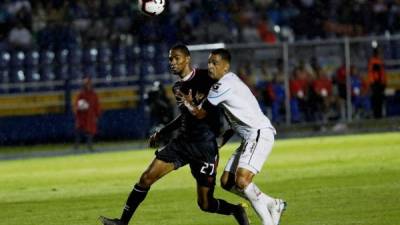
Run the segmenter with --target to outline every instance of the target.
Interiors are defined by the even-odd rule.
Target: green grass
[[[391,225],[400,224],[400,133],[377,134],[282,140],[278,140],[262,172],[256,176],[255,181],[261,189],[273,196],[284,198],[288,201],[288,208],[282,219],[281,225]],[[153,151],[141,151],[114,152],[73,156],[6,161],[0,161],[0,225],[90,225],[99,224],[96,220],[99,215],[118,216],[133,185],[153,157]],[[131,224],[144,225],[209,225],[213,224],[234,225],[235,221],[230,217],[204,213],[197,208],[196,199],[195,184],[189,170],[185,167],[168,175],[153,186],[147,198],[138,210]],[[224,148],[221,152],[220,172],[236,145],[235,143]],[[215,195],[233,202],[242,201],[237,197],[224,191],[218,185]],[[255,214],[251,212],[250,217],[253,224],[261,224]]]

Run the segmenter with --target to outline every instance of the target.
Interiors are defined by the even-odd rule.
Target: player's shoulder
[[[220,81],[215,82],[211,87],[210,92],[210,96],[219,96],[227,92],[231,89],[230,85],[226,82],[220,80]]]
[[[224,77],[223,77],[212,85],[211,90],[214,94],[219,95],[223,93],[227,92],[232,89],[235,85],[236,81],[236,75],[232,73],[231,73],[224,75]]]
[[[203,84],[209,89],[214,82],[215,84],[215,80],[213,80],[208,74],[208,70],[206,69],[195,69],[195,79],[199,82]]]
[[[209,77],[208,74],[208,70],[206,69],[198,68],[193,69],[195,70],[196,75],[199,75],[203,77],[203,76],[205,77]]]
[[[194,68],[195,78],[199,80],[207,81],[211,79],[209,75],[208,74],[208,70],[206,69],[200,69],[196,68],[195,70]]]

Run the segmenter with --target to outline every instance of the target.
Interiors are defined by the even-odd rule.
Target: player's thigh
[[[224,169],[224,175],[226,171],[227,172],[235,174],[239,161],[241,155],[241,151],[245,143],[242,143],[235,151],[231,156],[226,164],[225,168]]]
[[[167,163],[171,163],[174,165],[175,169],[177,169],[187,164],[187,160],[185,156],[184,158],[184,153],[186,152],[188,148],[188,144],[185,142],[179,139],[172,139],[168,144],[160,148],[155,152],[156,158],[157,159]]]
[[[214,187],[216,178],[217,162],[213,161],[199,161],[195,162],[191,162],[190,165],[191,173],[192,175],[196,180],[198,186],[209,187]]]
[[[274,136],[273,132],[268,129],[264,129],[266,130],[261,130],[260,135],[258,135],[256,139],[247,140],[243,146],[242,153],[239,160],[238,168],[242,168],[246,169],[250,171],[254,174],[256,174],[261,171],[262,168],[270,153],[271,153],[274,142]]]
[[[159,179],[173,170],[174,170],[175,167],[173,163],[166,162],[155,158],[144,172],[141,177],[140,179],[140,183],[146,185],[150,185],[152,184]]]

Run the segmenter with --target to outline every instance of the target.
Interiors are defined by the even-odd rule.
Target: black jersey
[[[195,141],[208,140],[213,139],[219,135],[220,125],[221,126],[219,109],[216,107],[213,108],[208,112],[206,117],[202,119],[198,119],[190,113],[180,100],[177,98],[178,107],[180,111],[181,115],[181,124],[179,130],[179,136],[187,140]],[[191,77],[187,80],[183,81],[181,80],[176,82],[173,87],[173,91],[176,97],[177,90],[181,90],[180,91],[185,94],[189,94],[189,90],[192,90],[192,96],[193,100],[196,105],[200,104],[206,99],[211,86],[216,82],[208,76],[208,71],[201,69],[194,69]]]

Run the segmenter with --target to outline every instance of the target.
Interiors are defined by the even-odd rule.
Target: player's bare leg
[[[261,219],[264,225],[275,225],[279,224],[280,216],[285,208],[286,204],[283,200],[271,198],[271,197],[260,191],[260,190],[252,181],[254,174],[250,171],[246,169],[242,168],[238,168],[235,174],[225,171],[221,178],[221,186],[225,189],[246,199],[250,201],[252,206],[257,213]]]
[[[200,209],[206,212],[212,213],[216,213],[224,215],[233,215],[238,223],[240,225],[250,225],[248,220],[247,215],[244,209],[241,205],[236,205],[229,203],[224,200],[214,198],[213,194],[214,192],[214,187],[206,187],[198,185],[197,187],[198,203]]]
[[[145,198],[152,184],[153,184],[162,177],[172,171],[175,167],[173,163],[168,163],[158,159],[154,159],[147,169],[143,173],[138,183],[136,183],[128,198],[120,219],[110,219],[102,216],[99,218],[103,225],[127,225],[132,217],[136,209]]]

